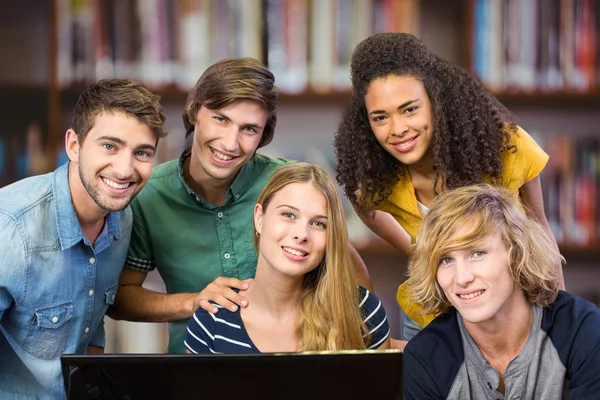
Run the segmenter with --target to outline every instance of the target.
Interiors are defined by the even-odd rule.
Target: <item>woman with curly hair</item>
[[[362,41],[353,54],[351,64],[353,95],[335,135],[335,148],[337,159],[337,179],[362,220],[371,230],[408,256],[428,206],[436,195],[451,189],[485,182],[510,189],[551,233],[550,228],[544,213],[540,174],[548,160],[548,156],[525,131],[516,125],[510,112],[476,80],[463,69],[437,56],[415,37],[404,33],[384,33],[372,36]],[[405,285],[400,285],[397,298],[406,315],[403,324],[403,338],[409,339],[422,327],[426,326],[435,316],[424,314],[420,306],[409,302]]]

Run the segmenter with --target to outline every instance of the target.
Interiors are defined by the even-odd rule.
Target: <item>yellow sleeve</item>
[[[545,167],[548,161],[549,157],[544,151],[526,131],[519,127],[516,135],[513,135],[513,142],[517,149],[515,163],[513,173],[519,174],[523,173],[523,184],[538,176]]]
[[[409,299],[407,287],[406,286],[406,282],[399,286],[397,293],[397,301],[400,306],[408,317],[409,317],[418,324],[421,328],[425,327],[438,316],[434,314],[425,314],[420,304],[419,303],[411,302]]]

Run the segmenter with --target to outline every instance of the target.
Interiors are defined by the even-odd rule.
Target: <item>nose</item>
[[[300,224],[297,224],[293,232],[293,238],[296,242],[300,243],[304,243],[308,241],[308,235],[306,227]]]
[[[468,262],[461,260],[457,260],[456,265],[456,273],[455,280],[457,284],[462,287],[466,286],[474,280],[474,275]]]
[[[135,160],[133,155],[124,152],[120,156],[115,159],[113,163],[113,169],[115,174],[114,178],[121,180],[127,180],[131,179],[134,174],[134,164]]]
[[[393,116],[391,119],[392,124],[391,129],[391,135],[396,136],[402,137],[403,136],[408,132],[408,127],[403,117],[401,116]]]
[[[224,150],[232,153],[236,153],[238,149],[239,133],[238,128],[234,124],[230,124],[222,138],[223,151]]]

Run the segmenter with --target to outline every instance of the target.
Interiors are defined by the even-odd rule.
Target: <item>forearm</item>
[[[193,310],[193,305],[194,299],[197,294],[184,293],[170,294],[158,293],[137,285],[124,285],[119,287],[118,293],[114,305],[109,309],[108,314],[111,318],[118,320],[125,320],[139,322],[171,322],[190,318],[195,310]]]
[[[364,215],[359,214],[359,216],[364,223],[376,234],[394,247],[408,257],[410,255],[411,237],[406,231],[395,219],[392,215],[381,211],[374,211],[374,212]]]
[[[104,354],[104,349],[105,348],[101,347],[90,345],[87,349],[87,354],[93,355]]]
[[[349,250],[356,273],[356,277],[359,285],[365,288],[374,293],[373,285],[368,271],[366,266],[360,255],[356,249],[349,242]]]

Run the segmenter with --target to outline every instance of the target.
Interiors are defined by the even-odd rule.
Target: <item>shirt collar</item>
[[[60,244],[62,250],[70,248],[82,240],[86,240],[82,232],[80,224],[73,205],[70,188],[68,180],[68,173],[69,161],[53,172],[52,187],[54,206],[56,217],[57,230]],[[125,215],[121,212],[109,212],[105,220],[105,229],[109,238],[121,239],[122,234],[120,220],[125,221]]]
[[[228,190],[223,205],[238,202],[254,181],[253,172],[255,167],[254,156],[247,163],[243,165]],[[178,166],[179,178],[188,194],[202,204],[208,204],[200,199],[200,198],[188,184],[184,177],[184,162],[191,154],[191,145],[184,150],[179,159]]]

